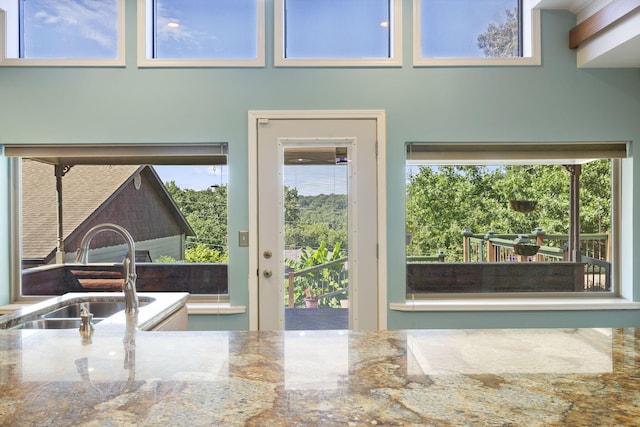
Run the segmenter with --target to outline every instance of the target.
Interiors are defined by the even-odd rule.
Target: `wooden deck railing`
[[[546,235],[543,230],[538,229],[530,235],[514,234],[497,234],[491,231],[485,234],[474,234],[467,230],[463,231],[463,262],[539,261],[568,261],[569,257],[568,250],[568,235]],[[583,256],[606,261],[610,261],[610,240],[608,232],[599,234],[580,234],[581,252]],[[517,258],[514,252],[515,239],[523,236],[527,237],[534,244],[540,247],[537,254],[531,257]]]
[[[546,235],[542,229],[536,229],[531,235],[499,234],[491,232],[484,234],[474,234],[467,230],[463,231],[463,256],[464,262],[564,262],[569,261],[568,242],[568,235]],[[610,236],[607,232],[598,234],[580,234],[581,255],[581,262],[585,263],[585,290],[611,290]],[[538,252],[531,256],[516,255],[514,251],[514,240],[519,237],[526,237],[534,244],[540,247]]]
[[[344,264],[349,260],[345,257],[330,262],[314,266],[303,270],[295,271],[290,271],[287,275],[287,283],[288,299],[287,304],[289,308],[295,308],[295,277],[299,277],[310,276],[339,265]],[[342,288],[330,290],[319,280],[319,286],[315,286],[321,290],[322,295],[318,298],[324,299],[346,293],[348,290],[348,283]],[[338,272],[337,283],[342,283],[346,281],[348,276],[347,270],[344,269]]]

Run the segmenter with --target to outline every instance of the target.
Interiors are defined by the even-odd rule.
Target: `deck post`
[[[545,231],[541,228],[537,228],[533,231],[536,237],[536,245],[541,247],[544,245],[544,241]],[[535,259],[535,261],[540,262],[544,261],[543,260],[543,255],[539,254],[536,254]]]
[[[495,248],[492,242],[491,243],[491,239],[495,233],[493,231],[489,231],[485,236],[485,240],[487,241],[487,262],[496,262],[496,253]]]
[[[581,167],[580,163],[575,165],[565,165],[564,168],[570,172],[570,210],[569,233],[569,257],[570,261],[577,262],[581,262],[580,233],[580,219],[579,215],[580,203],[580,183]]]
[[[471,250],[471,244],[470,237],[472,236],[472,232],[468,229],[464,229],[462,235],[463,233],[463,261],[466,262],[470,262]]]
[[[290,308],[294,308],[295,303],[294,294],[294,274],[293,272],[289,272],[288,279],[288,291],[289,295],[288,302],[288,307]]]

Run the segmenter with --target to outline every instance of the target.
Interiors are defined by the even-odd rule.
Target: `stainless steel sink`
[[[119,312],[124,311],[126,305],[123,298],[112,298],[106,301],[93,301],[82,298],[68,301],[61,307],[50,311],[46,310],[39,313],[36,318],[26,318],[8,329],[78,329],[82,323],[81,318],[81,311],[83,307],[87,308],[89,313],[93,314],[92,323],[95,324]],[[140,306],[144,306],[149,304],[154,301],[154,298],[144,297],[140,299]]]
[[[126,326],[127,319],[124,296],[119,292],[94,292],[92,293],[70,293],[34,304],[12,313],[0,317],[0,329],[79,329],[81,324],[80,311],[84,305],[88,310],[93,315],[92,324],[99,324],[99,328],[122,327]],[[136,316],[137,325],[140,330],[150,330],[170,315],[185,305],[189,295],[185,293],[160,292],[143,294],[139,295],[139,303],[140,309]]]
[[[85,306],[89,312],[93,314],[94,319],[108,317],[116,313],[125,309],[125,301],[91,301],[89,302],[79,302],[70,304],[48,313],[41,316],[45,318],[80,318],[80,313],[83,306]],[[150,303],[150,299],[144,300],[144,299],[140,301],[140,307]]]
[[[81,319],[58,319],[44,318],[24,322],[10,329],[78,329],[82,323]],[[99,322],[103,320],[102,318],[95,319],[94,317],[93,322],[94,324]]]

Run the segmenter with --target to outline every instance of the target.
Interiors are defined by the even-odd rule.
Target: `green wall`
[[[403,0],[404,42],[404,67],[395,68],[273,68],[273,2],[267,0],[267,67],[255,69],[137,69],[136,64],[136,0],[127,0],[127,68],[62,68],[0,67],[0,143],[113,143],[225,141],[229,143],[229,230],[232,243],[238,231],[248,228],[247,110],[265,109],[384,109],[387,114],[388,278],[390,303],[404,300],[404,144],[408,141],[556,141],[637,140],[640,136],[640,69],[576,69],[575,52],[567,48],[569,30],[575,25],[575,17],[566,11],[543,11],[542,67],[483,67],[413,68],[411,64],[412,45],[411,28],[412,1]],[[535,313],[427,313],[415,314],[389,312],[389,327],[440,327],[505,326],[516,324],[566,326],[590,323],[595,313],[570,311]],[[248,249],[231,245],[230,280],[232,305],[248,305]],[[7,160],[0,161],[0,231],[7,231]],[[8,248],[4,240],[0,246],[0,303],[8,303]],[[211,328],[240,329],[248,327],[248,315],[235,315],[226,320],[210,317]],[[640,318],[638,312],[611,312],[596,317],[624,323]],[[633,290],[634,299],[640,300],[640,269],[630,272],[626,286]],[[640,182],[636,166],[624,185],[634,189]],[[637,241],[639,236],[636,218],[623,230]],[[206,316],[197,318],[198,328],[207,326]],[[640,207],[635,195],[630,202],[635,213]],[[625,251],[637,252],[630,239]]]

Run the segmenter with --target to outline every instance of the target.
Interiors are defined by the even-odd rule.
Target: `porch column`
[[[71,169],[72,165],[58,165],[54,165],[54,170],[56,181],[57,209],[57,235],[56,258],[56,264],[64,264],[64,258],[65,254],[64,247],[63,220],[63,207],[62,184],[62,177]]]
[[[564,168],[570,172],[570,201],[569,240],[568,244],[569,250],[569,261],[574,262],[581,262],[580,239],[580,216],[579,212],[580,208],[580,183],[581,167],[580,163],[575,165],[565,165]]]

